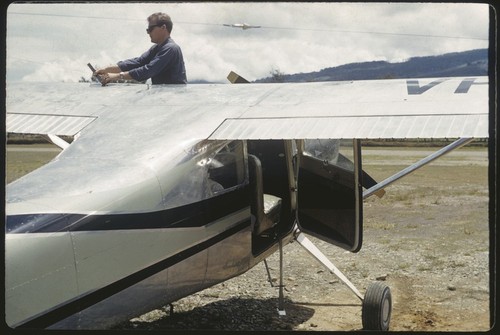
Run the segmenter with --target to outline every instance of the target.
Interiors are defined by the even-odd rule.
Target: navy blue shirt
[[[153,84],[187,84],[186,73],[182,52],[179,46],[169,37],[165,42],[156,45],[152,47],[141,56],[118,62],[118,66],[123,72],[128,71],[131,77],[138,81],[144,81],[151,78]]]

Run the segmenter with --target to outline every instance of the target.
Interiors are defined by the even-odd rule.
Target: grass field
[[[32,144],[30,145],[7,145],[6,150],[6,182],[7,184],[36,169],[42,166],[54,158],[61,150],[53,145],[49,144]]]

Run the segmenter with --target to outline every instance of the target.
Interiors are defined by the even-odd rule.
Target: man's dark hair
[[[173,27],[173,23],[170,17],[170,16],[165,13],[159,12],[151,14],[147,19],[150,24],[153,20],[156,24],[161,25],[165,24],[167,29],[170,34],[171,32]]]

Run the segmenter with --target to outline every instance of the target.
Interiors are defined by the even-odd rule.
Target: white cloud
[[[72,59],[65,57],[62,58],[57,61],[53,61],[44,63],[33,72],[23,77],[22,80],[27,81],[33,81],[37,82],[44,81],[55,82],[59,81],[66,82],[76,82],[82,77],[89,78],[90,70],[86,65],[87,55],[83,55],[78,58]]]
[[[421,3],[284,3],[267,2],[263,3],[144,3],[122,4],[16,4],[9,6],[7,14],[7,80],[77,81],[81,75],[90,76],[86,66],[88,62],[101,66],[115,63],[119,60],[137,56],[152,46],[145,31],[147,15],[157,11],[164,11],[170,14],[174,22],[172,37],[182,47],[189,79],[224,81],[229,71],[233,70],[252,80],[267,76],[273,68],[286,73],[309,72],[353,62],[379,60],[398,61],[412,57],[483,48],[488,47],[488,5],[481,4]],[[262,28],[245,30],[223,27],[223,23],[244,23],[263,26]],[[463,37],[478,37],[486,40],[467,39]],[[443,38],[434,36],[447,36],[463,38]]]

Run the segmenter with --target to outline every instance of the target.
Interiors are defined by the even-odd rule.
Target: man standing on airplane
[[[181,49],[173,40],[170,36],[172,30],[173,24],[170,16],[164,13],[159,12],[151,15],[147,18],[148,22],[148,27],[146,31],[155,45],[138,57],[120,61],[116,65],[97,70],[95,74],[100,76],[103,85],[120,80],[131,80],[144,81],[151,78],[153,84],[185,84],[187,83],[185,66]]]

